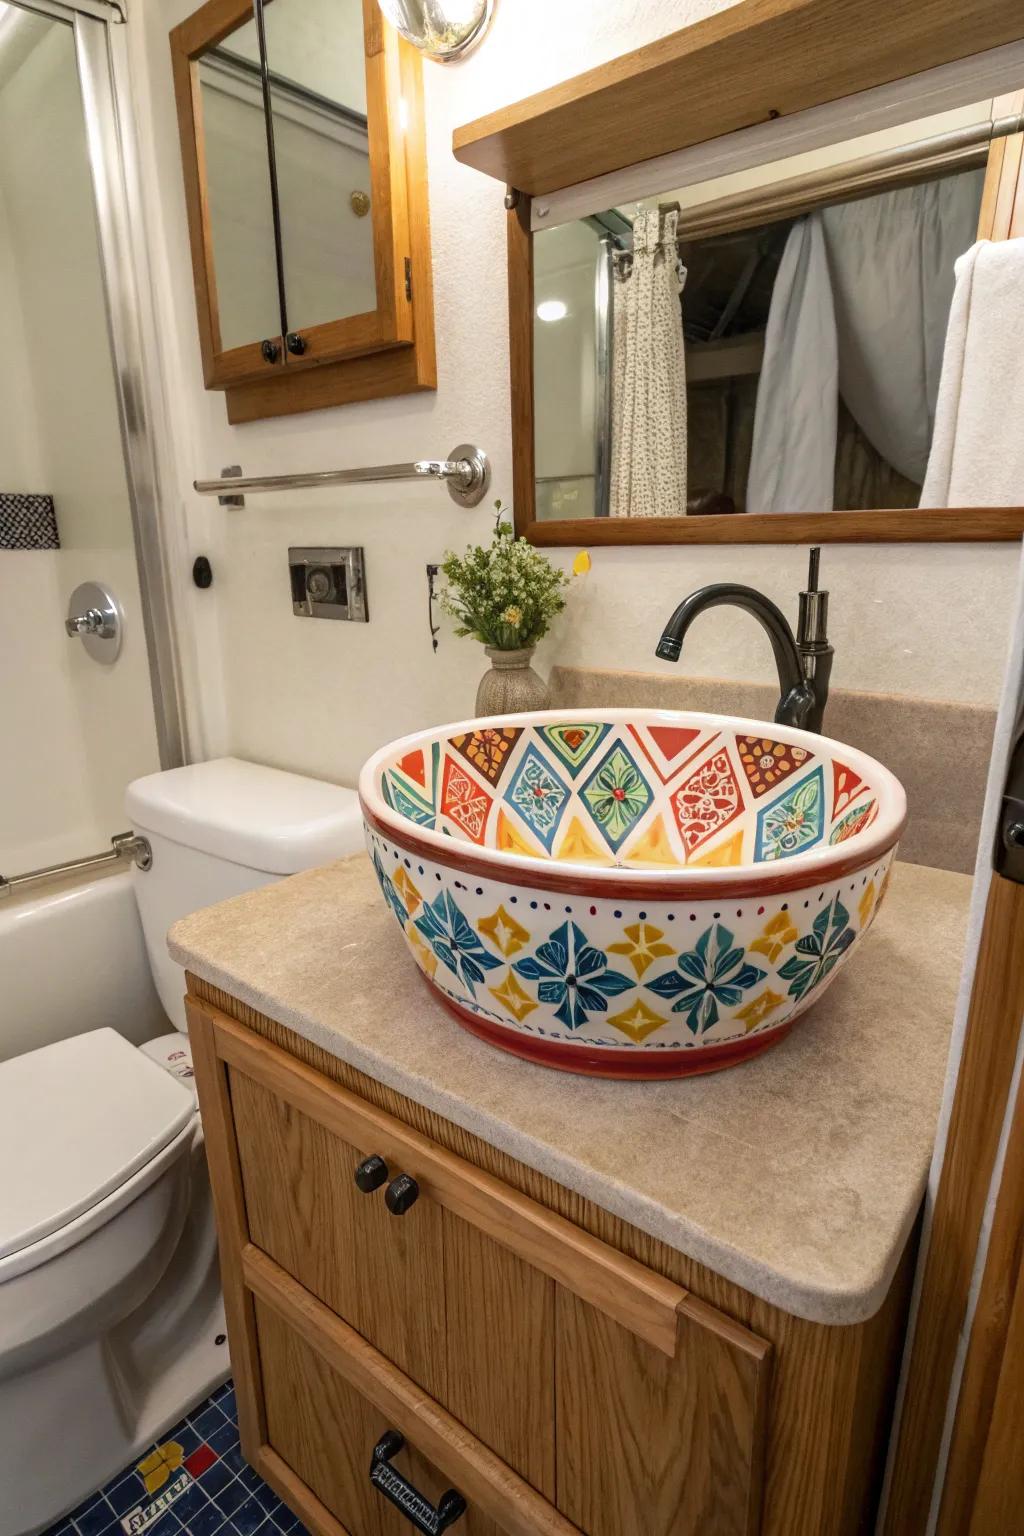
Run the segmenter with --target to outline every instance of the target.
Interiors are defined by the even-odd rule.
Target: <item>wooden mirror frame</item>
[[[1014,540],[1024,535],[1024,507],[981,507],[838,510],[818,513],[744,513],[645,518],[609,517],[549,520],[536,519],[534,376],[534,261],[529,198],[519,194],[508,214],[509,313],[514,505],[517,533],[536,545],[551,546],[664,544],[967,541]],[[991,140],[977,238],[996,240],[1024,234],[1024,134]]]
[[[594,204],[596,180],[644,172],[645,194],[682,183],[659,163],[748,131],[764,149],[760,164],[796,151],[787,147],[788,119],[829,112],[834,125],[847,98],[885,96],[889,107],[912,81],[920,101],[946,96],[931,112],[950,106],[950,81],[988,80],[990,88],[960,95],[959,101],[984,99],[1020,80],[1024,17],[1017,0],[975,0],[968,38],[958,0],[859,0],[743,0],[721,13],[454,131],[455,158],[507,183],[510,358],[515,519],[517,532],[539,546],[642,544],[971,541],[1018,540],[1024,532],[1024,507],[898,509],[640,518],[536,519],[534,417],[534,275],[532,203],[562,202],[551,227],[566,220],[574,196],[582,212],[607,203]],[[1024,134],[1014,133],[991,141],[978,237],[1001,239],[1024,234]],[[630,123],[630,134],[607,132],[611,123]]]
[[[231,349],[222,347],[207,182],[198,60],[254,14],[252,0],[210,0],[170,32],[170,43],[205,388],[227,390],[229,420],[234,422],[436,386],[421,70],[420,57],[384,19],[376,0],[363,0],[364,46],[367,65],[367,108],[375,277],[378,300],[377,309],[300,329],[305,351],[292,355],[278,333]],[[277,344],[278,358],[268,363],[261,350],[265,338]]]

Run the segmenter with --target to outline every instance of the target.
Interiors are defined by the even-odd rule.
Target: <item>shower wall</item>
[[[0,316],[6,356],[0,374],[0,491],[49,493],[56,503],[60,550],[0,550],[0,870],[5,874],[102,850],[111,835],[124,829],[123,790],[129,779],[159,766],[126,480],[107,329],[83,118],[71,29],[58,22],[0,6]],[[104,581],[125,609],[125,642],[114,666],[100,665],[63,632],[68,600],[76,584],[87,579]]]

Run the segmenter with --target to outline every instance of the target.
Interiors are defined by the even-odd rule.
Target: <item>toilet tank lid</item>
[[[363,846],[362,818],[355,790],[231,757],[225,757],[149,775],[128,785],[125,802],[128,819],[137,831],[157,835],[244,867],[270,874],[287,875],[351,854]]]
[[[0,1260],[27,1247],[76,1219],[126,1182],[183,1131],[196,1112],[191,1092],[111,1028],[101,1028],[0,1062],[0,1168],[5,1169],[4,1194],[0,1202]]]

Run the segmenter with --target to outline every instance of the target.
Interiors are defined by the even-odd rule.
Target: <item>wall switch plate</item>
[[[288,552],[293,612],[296,616],[368,622],[363,548],[359,547],[292,547]]]

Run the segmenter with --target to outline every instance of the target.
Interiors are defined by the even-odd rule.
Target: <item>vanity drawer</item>
[[[216,1011],[190,1003],[193,1028],[211,1044],[231,1117],[247,1262],[269,1264],[309,1297],[310,1305],[380,1353],[587,1536],[751,1536],[759,1529],[770,1349],[767,1343],[668,1279],[631,1259]],[[354,1183],[355,1169],[372,1154],[415,1181],[418,1195],[403,1215],[389,1212],[382,1187],[364,1195]],[[268,1406],[279,1368],[263,1362]]]
[[[430,1516],[454,1493],[464,1507],[450,1523],[463,1536],[580,1536],[579,1531],[369,1345],[263,1256],[251,1249],[246,1270],[254,1295],[255,1330],[261,1362],[265,1435],[256,1465],[278,1491],[301,1507],[303,1518],[326,1536],[409,1536],[413,1529],[430,1529]],[[404,1510],[418,1504],[421,1526]],[[387,1484],[391,1497],[377,1486],[377,1479]]]

